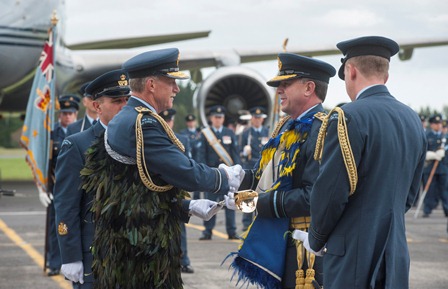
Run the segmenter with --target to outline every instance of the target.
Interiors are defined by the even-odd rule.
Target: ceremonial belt
[[[211,127],[207,127],[201,130],[202,134],[203,133],[207,140],[209,144],[224,163],[228,166],[233,166],[234,162],[231,157],[226,150],[222,145],[210,128]]]
[[[315,260],[315,255],[310,252],[306,251],[304,247],[302,242],[296,242],[298,271],[297,269],[296,274],[296,288],[301,289],[309,289],[314,288],[313,283],[315,280],[315,271],[313,268]],[[305,217],[301,217],[291,218],[290,222],[290,226],[294,229],[305,231],[307,231],[310,226],[311,219],[310,215]],[[308,265],[308,269],[306,271],[306,275],[303,269],[305,259]]]

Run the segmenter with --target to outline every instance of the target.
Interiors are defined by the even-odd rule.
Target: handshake
[[[228,209],[236,210],[234,194],[238,189],[245,175],[244,171],[240,165],[231,166],[231,167],[220,163],[219,167],[225,171],[228,179],[229,189],[228,195],[225,195],[225,202],[216,202],[209,200],[203,199],[190,201],[189,209],[191,214],[196,216],[202,219],[207,221],[211,219],[225,204]]]

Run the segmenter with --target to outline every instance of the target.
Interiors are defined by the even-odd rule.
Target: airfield
[[[0,200],[0,288],[19,289],[49,288],[47,289],[72,288],[70,283],[61,275],[54,277],[48,277],[43,273],[44,251],[45,210],[39,201],[36,186],[31,182],[2,182],[2,189],[16,190],[15,197],[2,196]],[[448,289],[448,258],[447,219],[439,207],[429,218],[422,218],[414,219],[414,208],[406,214],[407,237],[411,258],[410,288],[415,289],[427,288],[436,289]],[[219,212],[217,222],[212,241],[198,241],[202,228],[202,221],[193,216],[187,226],[188,252],[195,273],[182,275],[185,289],[217,289],[240,288],[241,284],[235,287],[235,280],[231,281],[232,271],[228,269],[232,258],[221,264],[229,253],[237,251],[239,241],[227,240],[225,229],[224,212]],[[237,222],[238,232],[241,233],[241,213],[237,212]],[[253,285],[247,288],[255,288]]]

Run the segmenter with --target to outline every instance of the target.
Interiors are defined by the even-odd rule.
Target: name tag
[[[232,140],[230,136],[222,136],[222,143],[227,145],[232,143]]]

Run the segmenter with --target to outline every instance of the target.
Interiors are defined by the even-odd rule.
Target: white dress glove
[[[306,250],[316,255],[317,256],[323,256],[324,252],[324,248],[323,248],[317,252],[310,248],[308,237],[308,233],[300,230],[294,230],[292,237],[295,239],[300,241],[304,243],[303,244]]]
[[[204,199],[201,199],[197,200],[191,200],[189,205],[189,209],[191,214],[200,218],[206,221],[210,220],[222,207],[222,205],[220,205],[216,202],[210,200]]]
[[[435,153],[440,159],[440,160],[445,157],[445,150],[443,149],[438,149]]]
[[[39,193],[39,199],[40,201],[44,207],[48,207],[49,203],[50,205],[53,199],[53,195],[51,194],[52,193],[48,194],[39,186],[37,186]]]
[[[83,265],[82,261],[77,261],[75,262],[66,264],[62,264],[61,268],[61,272],[65,277],[71,281],[76,283],[78,282],[82,284],[84,283],[83,276]]]
[[[251,146],[249,145],[247,145],[243,147],[243,155],[245,156],[249,156],[251,153]]]
[[[426,161],[430,161],[435,160],[439,161],[442,159],[435,153],[437,152],[431,151],[427,151],[426,156]]]
[[[230,192],[226,195],[224,195],[225,200],[225,204],[227,208],[231,210],[237,210],[235,202],[234,193],[232,192]]]
[[[225,170],[228,178],[228,183],[230,188],[235,191],[238,189],[243,179],[244,179],[245,173],[241,166],[242,165],[235,165],[230,167],[224,164],[220,164],[219,167]]]

